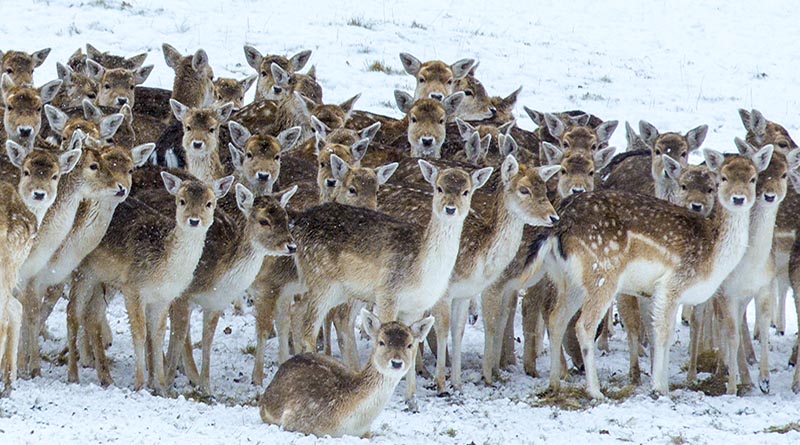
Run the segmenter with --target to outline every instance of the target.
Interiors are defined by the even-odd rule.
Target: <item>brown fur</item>
[[[213,71],[209,64],[208,57],[204,50],[200,49],[196,51],[194,55],[183,56],[171,45],[164,43],[162,47],[167,65],[175,71],[175,78],[173,84],[171,99],[175,100],[191,108],[209,107],[213,102]]]
[[[476,63],[474,59],[462,59],[451,65],[435,60],[422,63],[409,53],[400,53],[400,59],[407,73],[416,77],[416,85],[414,99],[428,98],[440,101],[455,92],[456,82],[467,76]]]
[[[244,51],[248,64],[258,72],[258,79],[256,87],[256,101],[266,99],[275,100],[280,98],[283,91],[280,86],[275,90],[276,83],[272,73],[271,66],[274,63],[291,75],[304,67],[311,55],[311,50],[301,51],[290,58],[278,55],[263,55],[255,48],[251,46],[245,46]]]
[[[8,74],[4,72],[0,81],[0,89],[5,105],[3,109],[3,131],[0,135],[4,137],[29,148],[33,148],[34,143],[41,128],[43,105],[51,100],[56,94],[61,85],[62,80],[54,80],[37,89],[28,86],[15,84]]]
[[[135,87],[145,82],[153,69],[153,65],[150,65],[131,70],[123,68],[107,68],[96,62],[90,60],[87,62],[88,74],[97,82],[98,88],[98,93],[95,102],[98,106],[115,107],[119,107],[127,104],[133,108],[135,101]]]
[[[68,66],[57,63],[57,70],[58,76],[63,82],[62,86],[56,96],[52,101],[52,105],[58,108],[64,109],[80,107],[84,99],[92,101],[97,100],[98,86],[96,81],[90,76],[81,71],[76,71]]]
[[[24,52],[11,50],[6,52],[0,51],[0,72],[8,74],[14,83],[20,85],[33,85],[33,79],[32,77],[34,69],[42,65],[50,52],[50,48],[46,48],[30,54]]]
[[[214,80],[214,100],[217,105],[222,105],[229,102],[233,103],[234,110],[238,110],[244,106],[244,95],[256,80],[256,76],[251,76],[241,80],[229,78],[219,78]]]
[[[203,108],[189,107],[171,98],[170,102],[176,119],[181,122],[183,131],[182,146],[186,159],[186,168],[188,172],[209,184],[225,175],[225,170],[220,160],[218,147],[220,128],[228,119],[232,110],[232,104],[228,103],[224,105],[212,108]]]

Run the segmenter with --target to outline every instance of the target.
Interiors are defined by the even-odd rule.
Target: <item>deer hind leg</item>
[[[295,344],[299,341],[303,341],[303,352],[315,352],[317,343],[316,340],[325,318],[332,308],[344,302],[341,296],[342,292],[339,286],[326,283],[320,283],[320,286],[314,286],[309,283],[309,289],[304,298],[306,305],[303,321],[303,339],[296,339]],[[380,318],[384,322],[393,320],[394,318],[388,319]]]
[[[178,362],[182,364],[182,368],[190,383],[192,385],[196,387],[200,385],[200,379],[201,381],[200,372],[194,358],[194,348],[191,333],[191,319],[187,320],[186,335],[184,338],[182,360]]]
[[[352,300],[345,304],[337,306],[332,312],[333,318],[333,322],[337,335],[337,340],[343,360],[351,369],[358,371],[361,367],[355,335],[355,319],[362,305],[360,301]]]
[[[519,297],[516,291],[508,300],[506,309],[507,313],[504,317],[506,320],[502,343],[502,348],[500,353],[499,366],[501,370],[517,364],[515,352],[515,345],[514,324]]]
[[[610,352],[609,340],[613,335],[613,300],[611,305],[608,309],[604,317],[604,321],[601,326],[599,339],[598,337],[597,341],[598,349],[606,353]]]
[[[166,321],[169,310],[169,303],[159,303],[157,304],[148,304],[145,309],[146,319],[146,342],[148,351],[147,354],[149,358],[149,387],[158,395],[165,395],[165,384],[164,361],[163,345],[166,331]]]
[[[494,373],[497,365],[496,358],[499,354],[495,351],[501,346],[496,344],[498,335],[498,330],[501,328],[499,324],[502,316],[504,296],[507,280],[502,277],[489,286],[481,295],[481,307],[485,341],[484,342],[484,351],[482,367],[483,380],[486,385],[492,385],[494,380]]]
[[[587,293],[585,288],[581,286],[569,285],[571,286],[558,286],[556,301],[552,311],[548,318],[548,331],[550,339],[550,353],[551,361],[549,381],[550,390],[554,392],[559,392],[563,364],[562,359],[562,347],[566,330],[571,319],[580,309],[586,299]],[[591,339],[592,349],[594,346],[594,332],[592,332]]]
[[[169,310],[170,328],[170,336],[167,349],[167,356],[165,368],[165,386],[170,388],[173,384],[176,376],[178,366],[183,357],[183,349],[189,327],[188,323],[191,312],[191,308],[188,302],[184,298],[179,298],[172,303]]]
[[[131,330],[135,361],[134,391],[138,391],[144,388],[145,384],[146,350],[146,334],[147,328],[146,324],[145,309],[138,294],[125,295],[125,303],[129,319]]]
[[[775,300],[772,313],[774,314],[773,322],[778,335],[782,336],[785,335],[786,325],[786,302],[788,290],[788,280],[785,276],[781,276],[782,274],[779,274],[775,279],[776,282],[777,292],[775,296]]]
[[[288,307],[276,314],[276,304],[285,303],[286,307],[290,305],[291,297],[284,298],[285,302],[280,302],[277,293],[270,287],[260,292],[254,289],[254,312],[256,328],[256,340],[255,361],[251,379],[252,384],[259,386],[263,385],[264,365],[264,358],[270,334],[276,325],[283,329],[278,329],[278,339],[281,350],[285,346],[286,357],[278,357],[284,360],[288,358],[289,351],[288,344],[289,330],[284,327],[291,322]]]
[[[541,308],[537,303],[535,298],[530,298],[526,295],[522,301],[522,322],[524,342],[523,351],[523,366],[526,374],[535,378],[539,377],[536,367],[536,361],[540,351],[538,337],[541,331],[540,326],[544,324]]]
[[[102,386],[106,387],[113,384],[113,380],[110,373],[110,367],[106,356],[102,338],[102,324],[101,319],[105,317],[105,312],[107,308],[107,297],[104,291],[104,286],[100,285],[94,285],[91,290],[91,295],[85,309],[84,327],[84,331],[95,360],[95,366],[98,378]],[[143,386],[144,380],[142,373],[141,380]]]
[[[641,383],[641,372],[639,362],[640,334],[642,329],[641,318],[641,314],[639,308],[639,301],[637,297],[623,294],[619,296],[617,305],[620,316],[626,330],[629,350],[629,376],[631,383],[637,386]]]
[[[769,390],[770,371],[769,370],[769,333],[770,315],[775,294],[777,291],[777,283],[775,279],[770,284],[761,289],[756,298],[756,305],[761,308],[760,315],[756,321],[764,334],[760,341],[759,376],[759,388],[763,393],[768,394]]]
[[[692,307],[689,323],[690,329],[690,335],[689,352],[690,356],[687,368],[687,384],[691,385],[695,383],[697,376],[697,369],[701,346],[701,339],[705,337],[706,333],[704,328],[703,321],[710,301]],[[688,305],[683,306],[688,308]]]
[[[46,323],[55,306],[63,295],[64,291],[65,283],[60,283],[58,284],[47,288],[41,307],[39,324],[40,326],[40,334],[44,339],[48,340],[53,338],[48,329]]]
[[[37,287],[35,283],[36,279],[32,278],[21,292],[21,302],[23,306],[23,320],[19,361],[18,361],[22,376],[32,378],[40,374],[40,370],[36,369],[39,365],[39,360],[33,355],[38,355],[39,351],[39,346],[38,341],[41,298],[37,291]]]
[[[17,299],[12,297],[7,303],[6,312],[6,335],[4,343],[7,345],[4,353],[0,353],[0,356],[6,364],[5,375],[5,388],[0,396],[5,397],[10,395],[17,377],[17,365],[19,341],[22,319],[23,308],[21,304]]]
[[[446,380],[446,370],[447,342],[451,323],[452,305],[453,303],[449,295],[445,295],[436,303],[432,309],[432,313],[435,319],[434,323],[436,338],[436,361],[435,382],[438,394],[443,394],[447,391]]]
[[[653,382],[653,391],[658,394],[667,395],[669,391],[669,348],[677,314],[679,295],[677,291],[664,285],[657,285],[653,297],[654,302],[653,311]]]
[[[67,305],[67,321],[68,363],[68,383],[79,383],[78,366],[78,332],[81,325],[86,323],[81,323],[81,319],[84,314],[84,299],[79,297],[76,293],[76,287],[81,286],[77,283],[73,283],[71,291],[71,297]]]
[[[470,299],[458,299],[453,301],[452,308],[451,333],[452,351],[451,376],[451,384],[455,390],[460,390],[462,386],[462,342],[465,328],[469,314]]]
[[[203,315],[202,353],[201,389],[207,393],[211,393],[210,376],[210,369],[211,349],[215,332],[222,312],[218,311],[204,310]]]
[[[603,400],[604,396],[601,391],[596,368],[595,355],[595,337],[598,327],[609,310],[613,301],[616,291],[616,280],[611,277],[602,278],[596,283],[594,274],[590,274],[584,282],[585,289],[589,289],[593,284],[596,288],[592,290],[592,298],[585,301],[581,309],[581,314],[575,326],[576,335],[582,352],[586,376],[587,392],[593,398]],[[551,348],[556,356],[560,349]]]

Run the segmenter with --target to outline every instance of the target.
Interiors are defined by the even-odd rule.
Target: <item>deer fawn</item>
[[[256,76],[251,76],[241,80],[226,78],[219,78],[214,81],[214,95],[215,105],[219,106],[229,102],[233,103],[234,112],[238,110],[244,106],[244,96],[256,80]]]
[[[720,152],[704,150],[707,165],[718,174],[721,182],[718,193],[719,210],[708,220],[655,198],[621,192],[599,192],[575,197],[562,211],[560,224],[549,234],[531,245],[528,276],[540,273],[542,261],[558,289],[558,300],[548,322],[552,344],[561,345],[566,324],[579,308],[582,312],[575,326],[586,368],[587,391],[591,397],[602,399],[594,361],[594,332],[616,294],[652,295],[654,311],[653,387],[655,392],[667,395],[669,341],[678,304],[700,304],[709,298],[739,262],[747,249],[750,223],[750,212],[755,200],[757,175],[768,168],[773,147],[766,147],[752,156],[734,156],[726,159]],[[550,388],[558,391],[561,366],[559,353],[551,356]],[[686,264],[696,265],[687,269]]]
[[[15,85],[30,85],[34,83],[32,77],[34,69],[42,65],[52,49],[46,48],[30,54],[24,52],[11,50],[6,52],[0,51],[0,72],[8,74]]]
[[[83,103],[84,114],[83,118],[70,118],[67,114],[58,108],[48,104],[44,106],[45,114],[51,129],[60,136],[62,149],[72,143],[72,138],[76,131],[80,130],[83,135],[98,141],[103,141],[102,144],[112,139],[125,120],[125,115],[118,113],[104,116],[101,111],[92,105],[87,98]]]
[[[228,103],[214,108],[201,108],[188,106],[174,99],[170,99],[170,105],[176,118],[183,125],[182,147],[186,160],[186,168],[188,172],[200,180],[210,184],[225,174],[225,169],[220,161],[218,147],[220,126],[229,119],[232,109],[232,104]]]
[[[81,106],[84,99],[92,101],[96,100],[98,91],[98,84],[93,78],[83,73],[83,71],[75,71],[67,65],[56,63],[58,77],[63,83],[57,95],[51,102],[53,106],[63,109],[75,108]]]
[[[61,175],[66,174],[74,167],[78,154],[74,152],[67,152],[59,156],[40,150],[30,150],[11,141],[6,141],[6,151],[11,164],[19,170],[19,180],[16,188],[6,182],[0,182],[1,193],[4,198],[0,204],[0,228],[2,243],[0,252],[0,357],[4,357],[5,369],[5,386],[1,396],[9,395],[17,376],[17,358],[23,310],[21,303],[12,295],[18,283],[18,274],[34,243],[34,239],[45,213],[56,199],[58,182]]]
[[[237,180],[244,185],[257,196],[261,196],[271,193],[280,173],[282,155],[295,146],[301,134],[301,127],[294,127],[284,131],[276,137],[269,135],[253,134],[245,127],[234,121],[229,121],[228,126],[232,142],[228,145],[234,170],[238,175]]]
[[[120,107],[127,104],[133,108],[135,101],[135,87],[144,83],[149,76],[154,67],[153,65],[144,66],[134,70],[130,70],[122,68],[107,69],[100,64],[90,59],[87,62],[87,74],[93,78],[98,84],[98,93],[95,102],[98,106],[113,107]]]
[[[455,92],[456,82],[467,76],[476,63],[474,59],[461,59],[450,66],[440,61],[431,61],[423,63],[409,53],[400,53],[400,59],[406,72],[416,78],[416,85],[414,97],[414,101],[426,98],[441,101]]]
[[[205,51],[201,49],[197,50],[193,56],[184,56],[169,44],[163,43],[162,48],[167,65],[175,71],[175,77],[173,85],[171,99],[191,108],[199,108],[211,106],[214,101],[213,71],[209,64],[208,56]]]
[[[256,93],[255,97],[256,101],[265,99],[276,100],[281,97],[283,90],[282,86],[277,85],[273,76],[271,68],[272,64],[276,64],[283,70],[288,73],[293,73],[302,69],[306,64],[310,58],[312,51],[308,50],[299,52],[290,58],[276,55],[263,55],[255,48],[251,46],[244,46],[244,51],[248,64],[258,72],[258,80],[256,86]]]
[[[413,370],[417,344],[425,339],[434,322],[433,317],[428,317],[407,326],[401,322],[395,321],[382,323],[380,318],[363,308],[361,316],[365,330],[376,344],[364,369],[353,371],[332,358],[317,354],[301,354],[283,363],[260,399],[260,411],[262,420],[266,423],[278,425],[287,430],[320,436],[329,435],[335,437],[347,435],[368,437],[372,423],[387,403],[397,385],[404,375]]]
[[[217,200],[223,197],[232,185],[234,179],[231,175],[218,180],[210,186],[196,179],[183,180],[167,172],[161,172],[166,191],[175,197],[175,219],[167,218],[148,206],[135,199],[128,199],[117,207],[106,234],[96,249],[83,260],[78,271],[84,279],[77,283],[70,298],[82,300],[78,303],[93,308],[95,318],[105,312],[105,294],[94,289],[102,284],[119,290],[123,293],[130,323],[135,355],[135,391],[145,386],[145,347],[149,352],[149,386],[158,393],[164,393],[165,376],[162,350],[169,306],[190,284],[203,251],[207,232],[212,223]],[[97,364],[98,377],[104,386],[113,384],[97,323],[90,323],[87,330]]]
[[[382,131],[378,138],[379,142],[392,145],[395,140],[404,137],[410,146],[410,156],[415,157],[426,157],[441,158],[441,148],[445,138],[445,122],[448,116],[454,114],[464,97],[464,92],[455,93],[440,100],[428,99],[421,99],[416,101],[407,93],[395,90],[395,98],[399,109],[407,116],[402,120],[384,124]]]
[[[5,106],[3,110],[3,124],[6,138],[26,147],[32,149],[42,124],[42,108],[45,103],[49,102],[54,98],[61,86],[62,80],[51,81],[39,88],[35,89],[25,84],[16,84],[8,73],[3,73],[0,79],[0,89]]]

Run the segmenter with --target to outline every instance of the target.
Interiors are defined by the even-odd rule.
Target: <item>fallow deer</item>
[[[214,99],[216,105],[222,105],[229,102],[233,103],[234,113],[244,106],[244,96],[256,80],[256,76],[251,76],[244,79],[239,80],[228,78],[219,78],[214,81]]]
[[[104,292],[94,292],[95,287],[102,285],[118,289],[123,293],[130,323],[135,355],[135,372],[134,389],[138,391],[145,386],[146,347],[149,352],[149,387],[159,393],[163,393],[165,380],[163,354],[162,350],[169,306],[190,284],[204,248],[207,231],[214,221],[214,212],[217,200],[225,196],[235,179],[231,176],[227,176],[208,185],[196,179],[183,180],[167,172],[161,172],[166,190],[175,199],[175,213],[173,218],[166,217],[134,198],[130,198],[117,207],[107,232],[97,248],[83,260],[79,268],[82,277],[71,296],[96,311],[95,316],[103,313],[106,304]],[[97,322],[89,324],[88,333],[97,365],[98,378],[104,386],[113,384]]]
[[[581,308],[581,314],[576,325],[576,333],[581,346],[587,378],[587,393],[594,398],[602,398],[594,360],[594,332],[616,294],[651,295],[654,301],[653,388],[656,393],[668,393],[668,366],[669,340],[679,304],[698,304],[708,300],[743,257],[748,245],[751,209],[755,200],[757,175],[768,168],[773,147],[766,147],[752,156],[734,156],[726,159],[720,152],[704,150],[707,164],[720,176],[718,212],[708,220],[653,197],[622,192],[599,192],[577,196],[561,213],[562,221],[554,230],[531,245],[527,276],[542,273],[542,262],[558,288],[558,300],[548,322],[552,344],[561,344],[566,323]],[[558,391],[561,366],[560,354],[552,354],[551,359],[550,389]]]
[[[383,125],[381,131],[377,137],[377,141],[384,144],[392,145],[396,142],[401,142],[405,138],[410,147],[410,156],[415,157],[426,157],[441,158],[441,147],[445,138],[445,123],[448,115],[454,114],[464,96],[463,92],[455,93],[440,100],[428,99],[422,99],[415,101],[408,93],[396,90],[395,97],[398,107],[405,115],[404,119],[396,122],[390,122]]]
[[[80,107],[84,99],[92,101],[97,100],[98,84],[94,79],[81,71],[75,71],[67,65],[56,63],[58,77],[63,83],[57,95],[52,101],[52,105],[58,108],[64,109]]]
[[[236,179],[244,185],[257,196],[261,196],[271,193],[280,173],[282,155],[295,146],[301,134],[301,127],[294,127],[280,133],[277,137],[263,134],[253,134],[244,126],[234,121],[229,121],[228,126],[232,141],[229,145],[232,164],[235,172],[242,172]]]
[[[95,107],[86,99],[83,104],[84,114],[83,118],[75,118],[71,119],[65,112],[58,108],[49,104],[44,105],[44,109],[50,128],[60,136],[62,149],[71,143],[73,135],[76,131],[80,130],[84,136],[90,137],[98,141],[105,145],[107,140],[112,139],[126,118],[123,114],[119,113],[104,116],[100,110]]]
[[[310,104],[322,104],[322,89],[316,78],[316,70],[313,65],[306,74],[290,73],[274,62],[270,67],[274,82],[272,90],[276,97],[273,99],[279,101],[297,92],[307,99]]]
[[[271,67],[273,63],[278,65],[281,69],[290,74],[294,73],[302,69],[306,64],[310,58],[312,52],[309,50],[302,51],[289,58],[277,55],[262,55],[256,48],[246,45],[244,48],[245,56],[249,65],[258,72],[258,80],[256,86],[256,101],[265,99],[276,100],[283,94],[283,88],[279,85],[277,85],[273,76]]]
[[[37,89],[23,84],[16,84],[8,73],[3,73],[0,82],[0,89],[5,105],[3,112],[4,136],[8,139],[32,149],[41,128],[43,105],[51,101],[56,95],[62,84],[60,79],[49,82]]]
[[[111,54],[108,52],[102,52],[90,44],[86,43],[86,55],[87,59],[95,62],[109,69],[121,68],[126,70],[135,71],[142,67],[147,57],[147,53],[143,53],[129,57],[125,57]]]
[[[14,84],[21,85],[33,85],[33,73],[34,69],[42,65],[52,49],[46,48],[29,54],[21,51],[10,50],[5,52],[0,51],[0,72],[9,75]]]
[[[462,59],[451,65],[436,60],[423,63],[411,54],[405,53],[400,53],[400,59],[406,72],[416,78],[416,86],[413,98],[416,101],[424,98],[441,101],[455,92],[456,82],[467,76],[476,63],[475,59]]]
[[[100,106],[113,107],[120,107],[127,104],[132,107],[135,105],[135,87],[144,83],[155,66],[149,65],[141,67],[135,70],[129,70],[122,68],[117,68],[109,69],[92,60],[87,60],[87,74],[93,78],[98,84],[98,91],[95,103]]]
[[[209,184],[225,175],[225,169],[220,161],[218,147],[220,126],[227,121],[231,113],[233,105],[229,103],[212,108],[207,108],[188,106],[174,99],[170,99],[170,105],[176,118],[182,125],[182,148],[185,158],[187,171],[200,180]]]
[[[169,44],[163,43],[162,48],[167,65],[175,71],[175,77],[173,85],[171,99],[179,102],[190,108],[198,108],[211,106],[214,101],[213,71],[209,64],[208,56],[204,50],[200,49],[190,56],[184,56],[176,49]]]
[[[317,354],[301,354],[282,364],[260,400],[260,412],[262,420],[266,423],[278,425],[287,430],[320,436],[329,435],[335,437],[346,435],[369,437],[371,425],[388,401],[402,377],[413,369],[415,346],[425,339],[434,322],[433,317],[427,317],[408,326],[398,321],[385,322],[365,309],[361,309],[361,317],[366,331],[376,344],[364,369],[356,371],[348,368],[332,358]]]

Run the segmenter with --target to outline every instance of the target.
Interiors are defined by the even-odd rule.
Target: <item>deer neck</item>
[[[449,278],[453,271],[460,248],[460,241],[464,223],[464,218],[441,216],[433,214],[422,238],[421,249],[420,271],[422,275],[438,281],[444,276]]]
[[[200,180],[209,185],[218,179],[225,176],[225,170],[220,160],[216,147],[207,154],[200,156],[186,155],[188,172]],[[184,147],[186,154],[190,153],[191,148]]]
[[[747,257],[748,261],[757,262],[762,265],[767,262],[772,252],[772,246],[776,220],[779,208],[777,205],[763,206],[759,202],[751,209],[751,218],[749,234],[749,241],[747,251]]]
[[[187,286],[191,280],[195,269],[201,257],[205,242],[207,231],[200,228],[187,228],[177,224],[175,228],[165,241],[165,255],[162,260],[163,270],[168,270],[172,276],[179,277],[187,277]]]
[[[714,264],[712,273],[720,274],[723,278],[733,270],[743,257],[747,250],[750,236],[750,222],[751,218],[750,211],[731,212],[720,205],[720,209],[714,213],[711,221],[715,229],[714,246],[712,252]]]
[[[378,415],[389,400],[399,382],[402,378],[402,375],[388,375],[381,373],[374,364],[374,353],[368,361],[364,369],[359,372],[356,378],[356,386],[354,392],[354,397],[358,400],[354,400],[355,409],[352,415],[348,416],[352,419],[356,419],[365,425],[353,425],[353,427],[361,427],[368,428],[372,421]]]

